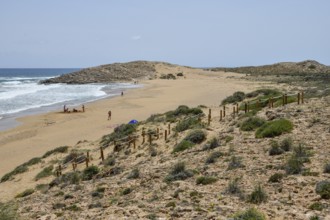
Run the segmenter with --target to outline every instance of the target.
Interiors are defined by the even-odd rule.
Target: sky
[[[298,62],[309,58],[330,66],[330,0],[278,0],[274,1],[256,0],[93,0],[28,0],[0,0],[0,68],[81,68],[117,62],[126,62],[138,60],[161,61],[196,67],[227,67],[261,65],[287,61]]]

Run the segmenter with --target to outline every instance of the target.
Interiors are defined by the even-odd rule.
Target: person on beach
[[[67,112],[66,105],[64,105],[63,110],[64,113]]]
[[[108,120],[111,120],[111,110],[109,110],[108,113]]]
[[[122,97],[124,94],[122,90],[121,95]]]
[[[82,105],[82,111],[85,112],[85,107],[86,106]]]

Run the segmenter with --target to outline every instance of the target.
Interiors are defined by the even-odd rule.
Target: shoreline
[[[83,140],[96,141],[104,135],[112,132],[115,126],[124,123],[128,123],[131,119],[135,119],[139,121],[147,119],[151,114],[162,113],[174,109],[180,105],[187,105],[191,107],[197,106],[202,104],[210,107],[219,105],[222,99],[237,91],[250,91],[263,84],[240,79],[243,75],[231,73],[202,71],[204,70],[189,70],[185,79],[169,80],[158,79],[141,81],[144,86],[133,90],[127,90],[123,97],[120,96],[98,100],[87,105],[85,105],[86,113],[78,113],[66,114],[54,111],[52,112],[23,117],[16,120],[21,124],[15,128],[4,131],[0,131],[0,159],[2,162],[0,169],[0,177],[12,170],[17,166],[25,162],[34,157],[41,156],[47,151],[63,145],[73,146],[79,141]],[[112,120],[107,121],[107,113],[110,109],[112,112]]]

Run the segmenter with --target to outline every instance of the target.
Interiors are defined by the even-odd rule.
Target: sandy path
[[[118,97],[102,100],[86,105],[86,112],[66,114],[55,112],[40,115],[30,116],[19,119],[23,124],[13,129],[6,131],[0,133],[0,177],[12,170],[21,163],[25,162],[34,157],[41,156],[47,151],[59,146],[76,144],[80,140],[97,140],[103,135],[111,132],[115,126],[121,123],[126,123],[132,119],[143,120],[155,113],[162,113],[166,111],[175,109],[179,105],[197,106],[201,104],[209,106],[217,106],[222,99],[236,91],[249,91],[255,88],[257,84],[239,79],[242,75],[238,75],[220,72],[216,73],[206,72],[188,69],[189,73],[185,72],[186,78],[175,80],[153,80],[142,82],[145,87],[127,91],[123,97]],[[112,121],[107,121],[107,111],[112,109]],[[228,78],[228,76],[237,76],[234,78]],[[63,106],[59,106],[60,112]]]

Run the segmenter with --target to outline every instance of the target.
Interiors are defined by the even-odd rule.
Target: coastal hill
[[[75,84],[98,83],[121,82],[143,79],[151,79],[160,77],[163,75],[183,72],[182,69],[192,69],[192,67],[182,66],[163,62],[141,61],[132,61],[134,62],[108,64],[89,68],[86,68],[76,72],[62,75],[61,76],[41,81],[42,84],[59,83]],[[280,74],[285,75],[291,74],[298,75],[306,75],[313,74],[318,75],[326,73],[330,73],[330,67],[319,63],[317,61],[309,60],[299,62],[283,62],[270,65],[228,68],[222,67],[208,68],[205,70],[214,71],[220,71],[240,73],[255,75],[265,74],[272,75]]]
[[[140,79],[151,79],[156,77],[157,73],[163,72],[158,69],[175,69],[180,66],[168,63],[162,62],[140,61],[132,61],[134,62],[108,64],[89,68],[86,68],[79,71],[67,74],[61,75],[61,76],[41,81],[41,83],[45,84],[56,83],[81,84],[92,83],[102,83],[117,82],[130,81]]]
[[[211,68],[208,70],[217,71],[221,71],[241,73],[252,74],[258,74],[256,75],[263,74],[301,74],[330,73],[330,67],[313,60],[305,60],[307,61],[297,62],[282,62],[270,65],[254,66],[239,67],[229,68],[221,67]]]

